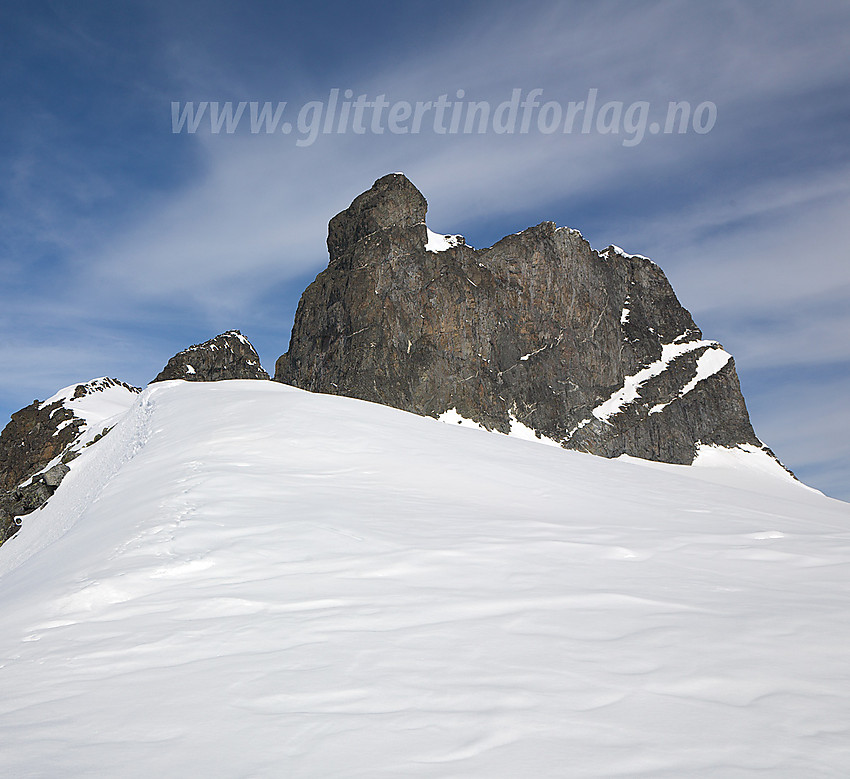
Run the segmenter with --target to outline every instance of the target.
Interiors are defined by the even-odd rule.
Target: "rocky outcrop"
[[[18,531],[20,519],[43,505],[51,496],[68,470],[67,464],[85,447],[108,431],[102,423],[111,416],[124,410],[140,390],[116,379],[103,378],[65,388],[48,401],[36,402],[14,414],[0,436],[0,543]],[[201,344],[192,346],[171,358],[154,381],[180,378],[192,381],[215,381],[227,379],[269,379],[253,346],[238,330],[231,330]]]
[[[692,463],[699,444],[762,446],[752,429],[732,358],[714,341],[705,340],[688,311],[681,306],[662,270],[650,260],[614,247],[596,252],[578,231],[545,222],[477,251],[459,237],[434,234],[425,225],[427,203],[419,191],[401,173],[383,177],[330,222],[328,234],[329,265],[306,290],[298,306],[288,352],[278,359],[274,379],[309,390],[351,396],[434,417],[451,412],[503,433],[522,425],[564,446],[612,458],[622,454],[674,463]]]
[[[116,410],[127,405],[140,390],[116,379],[101,378],[66,388],[47,401],[37,401],[15,413],[0,435],[0,542],[5,541],[20,528],[16,520],[39,508],[51,497],[69,469],[67,464],[77,456],[84,445],[105,432],[98,424]]]
[[[232,379],[270,379],[268,373],[262,368],[258,354],[246,337],[241,334],[239,330],[230,330],[203,343],[191,346],[171,358],[165,367],[153,381],[156,382],[177,379],[192,381],[216,381]]]

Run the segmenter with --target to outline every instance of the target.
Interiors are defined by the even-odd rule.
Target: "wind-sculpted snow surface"
[[[759,472],[734,450],[708,449],[693,466],[609,460],[454,425],[343,397],[315,395],[270,382],[226,381],[212,384],[168,382],[151,386],[109,435],[85,451],[52,499],[1,552],[3,600],[0,604],[0,767],[4,776],[577,777],[841,776],[846,772],[850,701],[847,661],[850,547],[847,506],[800,485],[777,467]]]

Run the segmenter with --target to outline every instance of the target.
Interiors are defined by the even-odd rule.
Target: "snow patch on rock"
[[[464,238],[460,235],[446,235],[436,233],[426,227],[427,235],[427,241],[425,247],[427,251],[436,252],[442,252],[460,245],[464,244]]]
[[[635,374],[626,377],[622,387],[616,391],[607,399],[595,407],[591,413],[598,419],[606,421],[611,417],[621,412],[626,406],[639,398],[641,386],[651,379],[661,374],[674,359],[691,351],[704,347],[720,351],[724,355],[723,364],[728,361],[729,355],[721,349],[718,342],[706,340],[689,341],[691,342],[664,344],[662,348],[662,355],[660,359],[643,368]],[[704,369],[706,370],[715,363],[709,360]]]

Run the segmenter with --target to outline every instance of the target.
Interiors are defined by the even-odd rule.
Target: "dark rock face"
[[[270,379],[269,374],[261,367],[259,355],[249,341],[237,330],[231,330],[215,337],[201,344],[191,346],[171,358],[153,382],[180,379],[191,381],[216,381],[234,379]]]
[[[13,519],[30,513],[43,505],[55,491],[70,468],[65,464],[78,455],[77,444],[86,426],[84,421],[65,405],[66,400],[78,400],[113,387],[122,387],[132,393],[139,393],[139,389],[114,379],[105,378],[78,385],[66,397],[49,403],[37,401],[15,413],[0,435],[0,544],[15,533],[19,526]]]
[[[62,401],[57,401],[48,405],[43,405],[37,401],[15,413],[0,435],[0,488],[7,491],[13,489],[28,477],[39,471],[57,456],[62,454],[78,437],[82,423],[71,411],[63,406]]]
[[[762,446],[752,429],[732,359],[716,342],[704,340],[690,314],[680,304],[662,270],[651,261],[613,247],[597,253],[577,231],[546,222],[503,239],[488,249],[474,250],[457,237],[435,241],[425,226],[426,200],[401,173],[383,177],[329,223],[330,264],[304,292],[296,314],[289,350],[277,361],[274,379],[309,390],[356,397],[435,417],[451,409],[489,429],[507,432],[518,422],[567,447],[613,458],[621,454],[674,463],[692,463],[698,444]]]
[[[0,435],[0,542],[4,541],[19,529],[13,518],[28,514],[45,503],[58,486],[58,481],[52,475],[49,486],[43,479],[29,479],[67,450],[80,434],[82,422],[59,401],[43,406],[37,401],[15,413]]]

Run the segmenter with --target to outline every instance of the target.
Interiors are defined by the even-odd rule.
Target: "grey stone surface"
[[[13,489],[26,479],[41,470],[53,459],[64,452],[78,437],[82,423],[70,409],[64,407],[61,400],[45,406],[36,401],[14,414],[0,435],[0,489],[7,491]]]
[[[597,253],[578,232],[546,221],[479,251],[461,242],[442,252],[426,251],[426,200],[405,176],[396,174],[383,177],[330,222],[328,235],[329,265],[304,292],[298,307],[288,351],[277,360],[274,379],[309,390],[355,397],[434,417],[450,409],[489,428],[507,433],[516,420],[567,447],[613,458],[621,454],[674,463],[692,463],[698,443],[762,446],[752,428],[732,360],[682,394],[696,376],[699,357],[709,350],[722,354],[720,344],[697,344],[703,337],[688,311],[682,307],[662,270],[647,258],[627,255],[614,246]],[[689,343],[687,350],[639,387],[639,396],[605,420],[592,413],[628,383],[628,378],[659,362],[664,344]]]
[[[152,382],[180,379],[191,381],[216,381],[234,379],[270,379],[268,373],[262,368],[258,354],[247,338],[237,330],[229,330],[201,344],[193,345],[180,352],[170,359],[165,367]]]
[[[64,463],[60,462],[50,468],[43,473],[42,478],[43,481],[46,486],[54,489],[58,487],[64,477],[70,470],[68,466]]]

